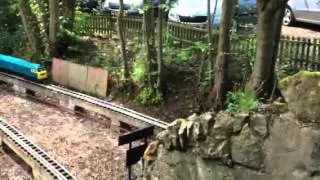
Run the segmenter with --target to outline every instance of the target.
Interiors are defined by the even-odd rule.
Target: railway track
[[[2,72],[0,72],[0,81],[17,86],[18,90],[29,96],[31,96],[37,99],[43,100],[47,98],[54,99],[53,102],[62,107],[72,110],[76,110],[76,107],[80,107],[86,110],[101,114],[111,119],[111,121],[117,121],[120,123],[115,125],[121,129],[121,122],[137,128],[143,128],[152,125],[159,130],[166,128],[168,123],[124,107],[119,105],[102,100],[91,96],[58,86],[51,84],[45,84],[32,81],[13,75]],[[32,172],[35,180],[51,179],[66,180],[76,179],[69,171],[51,157],[41,148],[29,140],[18,130],[0,117],[0,144],[6,144],[11,149],[32,168]]]
[[[49,85],[45,87],[47,87],[56,92],[62,93],[71,96],[84,100],[91,103],[105,108],[122,114],[129,117],[141,120],[157,127],[163,128],[167,128],[168,123],[152,117],[146,115],[135,111],[116,104],[105,101],[88,95],[70,90],[59,86],[53,85]]]
[[[33,171],[33,175],[35,180],[45,179],[72,180],[76,179],[68,170],[56,161],[51,157],[42,149],[27,138],[18,130],[3,119],[0,118],[0,145],[5,144],[17,154],[31,167]]]
[[[76,110],[77,107],[83,108],[83,110],[97,113],[103,115],[111,119],[111,126],[116,127],[116,129],[123,130],[120,123],[124,123],[137,128],[143,128],[151,125],[155,126],[156,131],[166,128],[169,124],[160,120],[135,111],[97,98],[52,84],[45,84],[32,81],[13,75],[2,72],[0,72],[0,81],[13,85],[13,89],[23,94],[39,100],[43,101],[71,110]],[[75,179],[75,177],[57,162],[50,157],[46,152],[26,138],[23,134],[4,120],[0,118],[0,144],[6,144],[11,149],[31,167],[33,171],[34,180],[51,179]]]
[[[50,84],[49,85],[35,82],[19,77],[9,74],[0,71],[0,80],[4,81],[11,84],[17,85],[32,91],[35,92],[46,91],[43,94],[47,95],[51,93],[51,96],[55,96],[52,94],[56,94],[64,96],[76,101],[76,102],[80,101],[88,104],[87,108],[88,107],[92,109],[95,107],[99,108],[106,112],[106,114],[111,114],[115,113],[117,116],[121,116],[120,120],[121,119],[127,118],[136,120],[137,122],[132,126],[142,126],[140,128],[147,125],[152,125],[158,128],[163,129],[167,127],[168,123],[152,117],[143,114],[127,108],[97,98],[81,93],[74,91],[58,86]],[[129,120],[127,120],[126,123],[131,125]]]

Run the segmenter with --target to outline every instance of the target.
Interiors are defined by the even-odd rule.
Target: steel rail
[[[4,120],[0,118],[0,131],[22,150],[27,154],[28,154],[42,167],[54,178],[52,179],[65,180],[71,180],[76,179],[67,169],[56,161],[51,157],[42,149],[38,146],[25,137],[21,132]]]

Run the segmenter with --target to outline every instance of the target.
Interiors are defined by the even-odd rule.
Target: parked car
[[[143,4],[143,0],[124,0],[124,11],[129,15],[137,15],[141,14],[140,8],[142,8]],[[119,10],[119,0],[105,0],[102,5],[101,9],[101,13],[104,14],[110,14],[115,15]],[[159,0],[153,0],[153,5],[156,9],[157,8],[159,4]]]
[[[305,22],[315,24],[319,24],[320,26],[320,0],[289,0],[288,3],[283,20],[283,24],[288,26],[293,24],[296,22]]]
[[[93,10],[98,8],[98,1],[96,0],[78,0],[78,3],[81,11],[85,12],[89,12],[89,13],[93,11]]]
[[[186,23],[197,26],[207,24],[207,0],[200,0],[196,1],[192,0],[179,0],[169,12],[169,19],[170,21]],[[255,16],[256,14],[256,4],[257,6],[256,0],[239,0],[238,8],[237,9],[235,15],[241,19],[252,15]],[[215,27],[219,27],[221,22],[222,6],[222,0],[217,0],[217,2],[212,0],[211,4],[212,16],[215,15],[212,19],[212,23]],[[215,4],[218,6],[215,8]],[[252,20],[256,22],[256,19]]]

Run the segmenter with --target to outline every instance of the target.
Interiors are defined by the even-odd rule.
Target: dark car
[[[141,9],[143,6],[143,0],[124,0],[124,11],[129,15],[141,15],[142,13]],[[119,0],[105,0],[102,5],[101,9],[101,13],[104,14],[109,14],[116,15],[119,10]],[[155,12],[155,14],[157,14],[156,11],[157,12],[160,1],[161,0],[153,0],[153,5]],[[172,0],[171,0],[167,2],[174,1]]]
[[[81,11],[85,12],[89,12],[89,13],[93,11],[94,9],[98,9],[98,7],[99,5],[97,0],[79,0],[78,3]]]

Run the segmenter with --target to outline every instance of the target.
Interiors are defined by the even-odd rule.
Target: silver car
[[[123,1],[124,5],[124,12],[128,14],[129,15],[138,15],[143,13],[141,9],[143,8],[143,0],[125,0]],[[101,12],[103,14],[112,14],[114,15],[118,13],[120,7],[119,2],[119,0],[105,0],[102,5]],[[155,15],[158,8],[160,2],[158,1],[160,0],[152,0],[153,5],[154,7],[155,13]]]
[[[124,0],[124,11],[129,14],[132,15],[136,15],[142,13],[138,10],[143,6],[143,0]],[[119,10],[119,0],[105,0],[102,6],[101,12],[104,14],[111,14],[116,15]]]
[[[207,0],[178,0],[174,5],[174,6],[169,12],[169,20],[175,22],[187,23],[187,24],[195,26],[199,26],[206,25],[208,20],[207,15]],[[257,5],[256,0],[238,0],[238,7],[235,15],[238,15],[241,22],[254,23],[256,22],[256,7]],[[221,22],[222,10],[222,4],[223,0],[211,0],[211,5],[212,25],[215,27],[219,27]]]
[[[286,9],[284,18],[283,19],[283,24],[288,26],[294,24],[294,22],[305,22],[315,24],[319,24],[320,26],[320,0],[289,0],[288,5]]]

